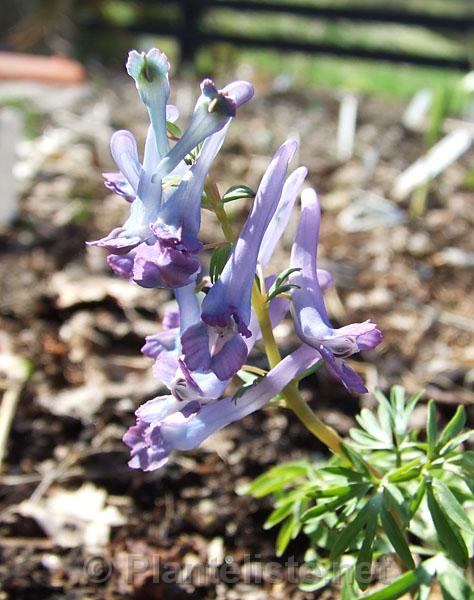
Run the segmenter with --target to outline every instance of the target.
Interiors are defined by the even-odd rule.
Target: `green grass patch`
[[[255,79],[270,79],[280,76],[286,76],[298,87],[310,86],[326,89],[339,89],[352,92],[380,96],[389,99],[409,99],[419,90],[426,87],[436,89],[446,88],[453,89],[459,84],[463,74],[458,72],[439,69],[353,59],[344,59],[298,53],[284,53],[274,50],[232,50],[226,45],[216,45],[215,49],[202,50],[199,54],[197,64],[201,72],[229,72],[230,65],[222,63],[220,57],[225,57],[225,63],[232,62],[233,69],[243,65],[249,65],[255,73]]]

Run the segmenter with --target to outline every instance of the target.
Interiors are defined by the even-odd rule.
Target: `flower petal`
[[[167,136],[166,123],[167,102],[170,90],[168,76],[170,66],[166,55],[157,48],[153,48],[146,53],[133,50],[129,53],[126,67],[129,74],[134,79],[140,96],[147,109],[153,129],[158,154],[161,159],[168,153],[169,148]]]
[[[200,322],[187,328],[181,336],[181,342],[183,353],[186,356],[185,361],[189,369],[193,370],[200,370],[208,371],[211,367],[211,357],[209,349],[209,337],[208,328],[205,323]]]
[[[140,406],[135,413],[140,420],[149,423],[161,420],[169,415],[183,409],[183,402],[179,400],[173,395],[167,395],[165,396],[161,396],[151,399]]]
[[[106,188],[115,193],[119,195],[129,202],[133,201],[136,195],[132,187],[128,182],[121,172],[106,172],[102,174],[104,180],[104,184]]]
[[[319,353],[307,346],[302,346],[284,359],[275,367],[257,384],[237,399],[227,397],[217,402],[202,406],[197,402],[191,402],[182,410],[150,424],[138,420],[136,425],[130,428],[123,440],[131,449],[132,460],[128,463],[131,468],[140,468],[147,471],[157,469],[164,465],[173,451],[178,450],[186,451],[197,447],[208,437],[223,427],[252,413],[261,408],[282,390],[297,375],[314,364],[320,357]]]
[[[189,125],[180,139],[167,155],[161,161],[153,174],[153,180],[160,180],[167,175],[195,148],[208,137],[223,128],[235,114],[236,102],[221,91],[218,90],[212,81],[207,79],[201,83],[201,94],[197,102]],[[239,82],[234,91],[242,102],[251,97],[248,90],[244,91],[243,82]]]
[[[141,244],[137,249],[135,254],[133,270],[133,280],[144,288],[175,288],[184,286],[194,281],[196,275],[200,269],[200,262],[187,253],[179,250],[170,245],[169,246],[157,241],[153,245]]]
[[[304,183],[308,170],[304,167],[300,167],[290,174],[285,183],[282,190],[280,199],[274,215],[264,235],[258,256],[258,262],[264,267],[268,264],[276,246],[286,228],[296,200]]]
[[[225,343],[219,351],[212,357],[211,366],[212,370],[219,379],[223,381],[229,380],[243,365],[247,357],[248,352],[246,343],[239,334],[233,334]]]
[[[213,286],[203,301],[202,310],[202,320],[211,324],[217,323],[223,326],[225,320],[229,320],[230,314],[235,317],[236,309],[243,324],[247,326],[249,322],[251,313],[251,292],[256,269],[258,253],[263,236],[276,210],[280,197],[288,164],[297,149],[297,143],[293,140],[288,140],[277,151],[263,177],[250,213],[242,230],[233,248],[219,279]]]
[[[254,93],[254,88],[252,84],[246,81],[238,80],[227,85],[223,88],[222,93],[227,96],[231,98],[234,102],[237,109],[243,104],[249,101],[253,97]]]
[[[119,169],[134,191],[137,192],[141,171],[141,167],[138,156],[137,144],[135,138],[131,132],[126,130],[118,130],[112,135],[110,144],[112,156]]]

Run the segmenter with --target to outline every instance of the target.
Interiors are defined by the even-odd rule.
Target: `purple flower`
[[[258,383],[237,399],[227,397],[210,404],[203,405],[193,400],[177,412],[170,412],[164,417],[157,406],[150,406],[146,409],[141,410],[136,423],[123,437],[123,441],[131,450],[130,467],[150,471],[160,468],[167,462],[171,453],[175,451],[187,451],[197,447],[209,436],[227,425],[248,415],[261,408],[288,385],[299,373],[312,366],[319,359],[319,355],[312,347],[302,346],[284,359],[275,367]],[[171,407],[171,400],[161,407],[166,413]]]
[[[127,202],[132,202],[135,198],[135,191],[121,172],[106,172],[102,174],[104,179],[104,184],[106,188],[127,200]]]
[[[248,351],[244,338],[248,338],[251,334],[248,328],[251,315],[251,294],[261,242],[274,214],[281,196],[288,164],[295,152],[297,145],[295,141],[289,140],[280,147],[263,177],[250,213],[238,239],[235,243],[220,277],[207,294],[202,304],[201,321],[185,330],[181,340],[186,364],[192,370],[213,371],[219,379],[226,380],[232,377],[240,368],[245,361]]]
[[[168,75],[170,66],[166,55],[154,47],[149,51],[140,53],[134,50],[130,51],[126,65],[127,71],[134,80],[141,99],[146,106],[153,129],[157,153],[160,160],[169,152],[166,124],[166,103],[168,99],[170,90]]]
[[[182,178],[178,186],[169,185],[163,190],[161,207],[155,211],[148,211],[138,196],[132,204],[132,214],[122,230],[115,230],[106,238],[94,244],[103,245],[113,252],[106,261],[116,274],[130,279],[146,288],[175,288],[187,285],[194,280],[200,269],[200,262],[194,257],[203,247],[197,236],[200,228],[201,210],[201,198],[207,173],[224,140],[227,127],[211,136],[205,141],[195,162]],[[147,188],[150,192],[157,186],[150,181]],[[130,228],[135,228],[136,236],[131,233]],[[134,207],[138,207],[137,212],[133,213]],[[123,138],[130,142],[128,135]],[[122,253],[127,253],[125,258]]]
[[[165,315],[162,324],[163,330],[152,336],[148,336],[142,350],[145,355],[155,359],[155,363],[153,369],[154,375],[164,383],[174,397],[183,403],[193,400],[199,401],[201,404],[214,401],[221,397],[229,383],[231,379],[219,380],[213,372],[205,372],[201,370],[190,371],[180,356],[181,352],[180,331],[184,330],[200,320],[200,309],[198,300],[194,292],[194,286],[186,286],[175,291],[182,319],[177,323],[178,313],[171,313],[173,317]],[[277,326],[285,316],[289,306],[288,300],[281,298],[273,298],[269,306],[269,316],[273,327]],[[255,343],[262,336],[256,315],[252,312],[249,327],[251,337],[244,339],[249,353]],[[168,396],[162,396],[149,401],[147,405],[160,405],[163,398],[169,404]],[[265,281],[268,290],[275,278],[270,277]]]
[[[201,84],[201,94],[197,101],[190,123],[180,139],[167,155],[161,160],[153,174],[153,180],[159,180],[171,172],[179,163],[187,155],[204,140],[221,129],[235,116],[237,108],[252,98],[254,91],[253,86],[247,81],[235,81],[219,91],[212,80],[206,79]]]
[[[109,172],[103,173],[104,181],[104,185],[110,190],[121,196],[129,202],[132,202],[136,197],[137,188],[132,186],[122,172]],[[158,160],[158,154],[154,142],[154,133],[150,125],[147,139],[148,143],[145,147],[145,154],[144,163],[150,164],[153,169]],[[176,106],[172,105],[166,105],[166,121],[174,122],[179,117],[179,112]]]
[[[88,244],[106,248],[111,254],[107,263],[118,274],[148,288],[176,288],[188,285],[194,280],[200,269],[200,264],[195,255],[201,251],[202,245],[197,237],[200,225],[201,198],[207,173],[224,140],[228,125],[237,108],[253,96],[253,88],[248,82],[233,82],[219,92],[211,80],[205,80],[201,87],[202,91],[189,126],[174,147],[169,150],[166,128],[167,111],[172,119],[177,111],[165,105],[169,95],[168,71],[169,67],[167,59],[159,50],[154,49],[147,53],[130,52],[127,71],[134,78],[140,95],[148,110],[151,122],[145,146],[143,165],[139,160],[136,141],[131,132],[123,130],[116,132],[111,138],[111,152],[120,172],[105,174],[105,185],[131,202],[130,215],[123,226],[115,228],[106,237]],[[192,166],[187,165],[184,160],[191,151],[200,147],[199,153]]]
[[[307,174],[307,169],[304,167],[299,167],[289,175],[283,187],[280,199],[274,215],[263,237],[258,256],[258,261],[263,268],[269,263],[274,250],[276,246],[287,226],[296,200],[301,191],[303,185]]]
[[[292,300],[291,309],[297,334],[306,343],[318,350],[324,360],[329,371],[351,391],[362,393],[367,392],[360,377],[345,364],[344,359],[359,351],[375,348],[382,341],[382,334],[375,324],[369,321],[349,325],[336,329],[332,327],[327,314],[321,288],[317,274],[317,246],[319,238],[320,216],[319,202],[315,190],[307,189],[302,193],[302,211],[296,236],[291,255],[291,267],[301,269],[290,276],[290,282],[299,287],[292,290]]]
[[[149,226],[155,221],[161,208],[162,183],[152,184],[146,168],[156,155],[153,130],[150,126],[145,147],[144,162],[142,167],[139,160],[136,140],[131,132],[124,130],[120,130],[114,133],[111,139],[111,152],[123,178],[127,183],[127,196],[132,197],[131,189],[134,195],[131,205],[129,217],[123,226],[115,228],[104,238],[88,243],[88,245],[103,247],[115,254],[125,254],[143,242],[152,239],[153,235]],[[146,188],[146,194],[140,193]],[[123,181],[120,187],[124,189]]]
[[[170,187],[165,190],[163,206],[151,228],[155,241],[142,244],[137,247],[130,279],[145,287],[160,287],[177,288],[187,285],[194,280],[200,269],[200,262],[193,256],[201,251],[202,245],[198,238],[201,219],[201,199],[206,178],[211,165],[222,145],[227,131],[227,126],[206,139],[194,164],[183,177],[178,187]]]

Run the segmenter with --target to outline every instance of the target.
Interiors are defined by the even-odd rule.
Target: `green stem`
[[[221,202],[221,198],[216,184],[208,177],[207,177],[204,188],[207,195],[212,204],[212,207],[217,218],[221,226],[223,232],[228,242],[233,243],[235,240],[235,236],[229,222],[224,208]]]
[[[252,305],[258,319],[261,331],[266,354],[271,368],[274,368],[281,360],[281,355],[273,334],[273,330],[266,305],[265,301],[265,297],[259,289],[255,281],[252,291]]]
[[[341,446],[342,440],[335,430],[322,422],[313,412],[300,395],[297,382],[293,380],[281,393],[287,407],[296,415],[309,431],[333,452],[339,456],[344,457]],[[269,316],[265,290],[261,291],[255,281],[252,291],[252,305],[259,322],[266,354],[271,368],[275,367],[282,359],[279,349],[274,337],[271,322]],[[214,211],[221,225],[224,235],[229,242],[233,242],[235,238],[224,208],[221,202],[217,187],[209,178],[205,187],[206,193],[212,202]]]
[[[335,454],[341,457],[345,458],[341,446],[341,439],[337,432],[331,427],[322,422],[314,413],[305,401],[301,397],[296,382],[292,381],[283,392],[287,407],[292,410],[309,431],[325,445]]]

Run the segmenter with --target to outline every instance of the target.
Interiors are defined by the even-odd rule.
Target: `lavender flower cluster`
[[[356,352],[376,347],[383,337],[376,325],[369,321],[333,329],[324,306],[323,291],[333,283],[329,272],[316,268],[320,218],[320,208],[315,190],[303,188],[307,170],[301,166],[286,177],[289,164],[297,149],[297,142],[289,139],[277,150],[261,181],[250,212],[219,277],[212,285],[203,273],[199,255],[204,249],[199,236],[203,193],[209,169],[223,143],[231,121],[239,107],[252,98],[254,91],[250,82],[236,81],[219,90],[209,78],[202,82],[201,91],[188,127],[171,148],[166,124],[178,118],[178,108],[169,104],[168,59],[157,48],[145,53],[130,51],[127,69],[149,114],[150,124],[141,163],[135,139],[130,131],[117,131],[111,138],[111,151],[119,172],[104,174],[105,185],[130,203],[130,216],[123,225],[112,230],[106,237],[88,244],[108,249],[107,262],[116,274],[146,288],[167,288],[173,290],[179,310],[164,315],[161,332],[147,338],[141,352],[154,359],[154,374],[168,387],[169,393],[146,402],[136,410],[137,421],[122,438],[131,451],[130,467],[150,471],[164,466],[173,450],[185,451],[196,447],[215,431],[259,409],[285,388],[296,377],[322,359],[329,371],[351,391],[365,393],[363,382],[344,360]],[[266,310],[272,327],[278,326],[289,310],[302,345],[275,366],[239,398],[224,394],[231,380],[246,362],[249,352],[262,335],[258,319],[252,307],[252,295],[257,273],[262,274],[285,228],[300,192],[302,206],[298,229],[292,249],[287,293],[267,294]],[[268,292],[277,277],[271,275],[260,279]]]

